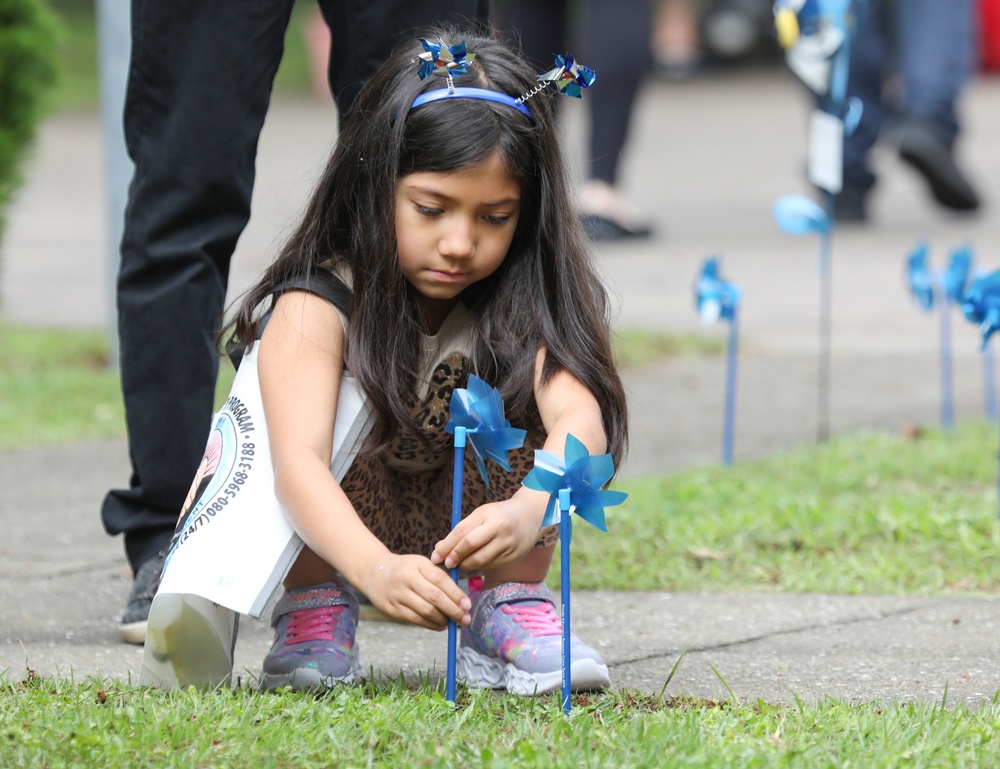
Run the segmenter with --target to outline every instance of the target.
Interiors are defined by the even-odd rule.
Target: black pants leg
[[[169,542],[178,514],[202,454],[211,419],[218,360],[214,343],[223,309],[232,253],[249,216],[257,141],[267,109],[273,78],[281,58],[292,0],[132,0],[132,55],[125,109],[125,141],[136,168],[126,209],[117,292],[121,372],[132,469],[129,489],[110,491],[103,503],[102,519],[109,534],[124,533],[126,553],[133,569]]]
[[[425,31],[436,23],[467,25],[489,22],[491,4],[489,0],[362,0],[319,0],[324,17],[331,30],[332,46],[328,74],[331,90],[337,103],[342,122],[359,94],[364,81],[385,61],[398,43],[415,32]]]
[[[129,488],[109,491],[102,506],[102,519],[109,534],[124,533],[126,554],[133,569],[168,544],[180,510],[200,460],[211,421],[218,360],[214,344],[224,306],[231,256],[249,217],[257,143],[269,103],[273,79],[281,59],[293,0],[132,0],[133,45],[125,113],[126,143],[136,168],[126,209],[118,284],[120,361],[132,473]],[[343,115],[355,99],[362,83],[409,30],[440,20],[456,22],[489,18],[490,0],[322,0],[324,15],[335,31],[330,67],[331,82]]]

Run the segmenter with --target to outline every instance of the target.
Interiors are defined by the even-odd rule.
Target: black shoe
[[[161,551],[141,565],[136,573],[125,607],[119,619],[120,628],[123,640],[128,643],[141,644],[145,643],[147,621],[151,605],[159,584],[166,553]]]
[[[861,223],[867,221],[866,199],[869,189],[861,185],[845,181],[841,192],[834,195],[833,204],[833,217],[835,221],[845,223]]]
[[[652,233],[651,228],[644,224],[627,224],[599,214],[582,214],[580,218],[585,232],[590,239],[596,241],[605,241],[646,238],[650,237]]]
[[[952,147],[942,140],[926,122],[909,121],[899,131],[900,143],[899,152],[900,158],[912,166],[926,179],[937,202],[950,209],[964,211],[975,210],[979,205],[978,195],[955,162]]]

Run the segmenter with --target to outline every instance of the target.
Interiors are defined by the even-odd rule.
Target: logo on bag
[[[254,465],[256,448],[253,435],[255,428],[252,416],[245,404],[237,396],[230,396],[216,418],[202,459],[181,512],[169,550],[170,555],[201,528],[208,524],[234,501],[248,480]]]

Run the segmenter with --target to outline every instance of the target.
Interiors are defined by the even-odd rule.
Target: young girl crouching
[[[419,38],[401,46],[368,82],[342,133],[297,229],[267,272],[241,303],[234,326],[238,339],[255,339],[261,323],[258,308],[277,296],[259,344],[259,375],[275,474],[275,492],[306,547],[290,571],[273,617],[275,643],[262,663],[264,688],[312,686],[354,681],[359,674],[356,598],[339,580],[342,576],[388,617],[440,631],[452,619],[462,627],[457,676],[467,684],[533,694],[558,688],[561,680],[561,624],[544,582],[558,537],[554,526],[540,531],[548,496],[520,485],[539,447],[560,454],[570,432],[594,454],[610,452],[617,466],[627,443],[625,394],[612,360],[605,291],[593,269],[572,202],[550,100],[559,97],[551,86],[519,103],[539,85],[535,71],[498,40],[440,28],[424,39],[457,50],[464,39],[470,60],[453,94],[444,78],[417,76],[425,47]],[[452,390],[465,387],[471,372],[501,391],[511,425],[529,430],[523,448],[510,452],[511,473],[490,464],[490,484],[483,483],[471,460],[465,476],[462,523],[450,531],[453,437],[445,432]],[[341,484],[329,472],[338,390],[345,371],[356,379],[374,416],[374,427]],[[573,689],[597,689],[610,685],[607,668],[596,650],[572,638]],[[326,272],[342,280],[352,293],[345,313],[310,290],[281,290],[287,280]],[[479,575],[467,596],[444,569],[456,567]]]

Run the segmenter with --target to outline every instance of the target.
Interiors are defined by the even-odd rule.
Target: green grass
[[[623,506],[607,510],[610,536],[581,525],[574,529],[574,586],[580,589],[607,588],[645,590],[767,590],[853,594],[997,594],[1000,589],[1000,526],[997,521],[997,431],[992,425],[969,422],[950,433],[928,432],[919,441],[880,433],[863,434],[759,462],[707,468],[622,482],[631,497]]]
[[[641,695],[627,690],[576,698],[570,718],[561,715],[557,694],[537,700],[462,690],[454,713],[438,687],[384,681],[322,695],[258,693],[244,685],[233,691],[150,691],[120,681],[41,679],[29,673],[24,682],[0,675],[0,766],[244,766],[605,767],[718,766],[763,767],[964,767],[997,765],[1000,760],[1000,701],[977,709],[931,703],[855,704],[834,700],[786,705]],[[624,506],[608,509],[609,536],[581,524],[574,531],[574,585],[580,589],[779,591],[936,595],[963,594],[996,595],[1000,577],[996,484],[997,433],[993,426],[969,423],[949,433],[931,432],[916,440],[872,432],[758,462],[637,479],[621,484],[631,495]],[[21,432],[48,442],[122,433],[117,377],[108,367],[101,333],[29,331],[0,326],[0,437]]]
[[[719,355],[725,350],[726,342],[717,336],[702,334],[671,334],[641,329],[623,329],[617,333],[613,341],[617,365],[624,369],[632,369],[650,366],[666,358],[682,356]]]
[[[264,694],[249,690],[202,692],[191,689],[166,693],[112,682],[32,679],[0,686],[0,735],[3,766],[354,767],[589,767],[970,767],[995,766],[1000,760],[1000,705],[974,709],[924,703],[884,706],[827,700],[814,705],[775,706],[765,703],[650,697],[624,692],[578,697],[569,718],[562,715],[556,695],[534,699],[460,690],[455,710],[445,700],[440,690],[391,682],[337,690],[322,696],[288,693]]]
[[[107,365],[107,340],[104,332],[94,331],[27,329],[0,322],[0,451],[85,440],[123,436],[125,432],[123,408],[117,371]],[[711,339],[632,331],[625,331],[617,341],[616,355],[623,366],[640,367],[670,356],[708,353],[716,350]],[[235,371],[225,359],[220,366],[217,406],[229,390]]]
[[[123,407],[117,370],[107,364],[107,339],[104,332],[21,329],[0,322],[0,451],[123,436],[125,432]],[[230,389],[234,371],[226,361],[220,366],[219,399]]]

